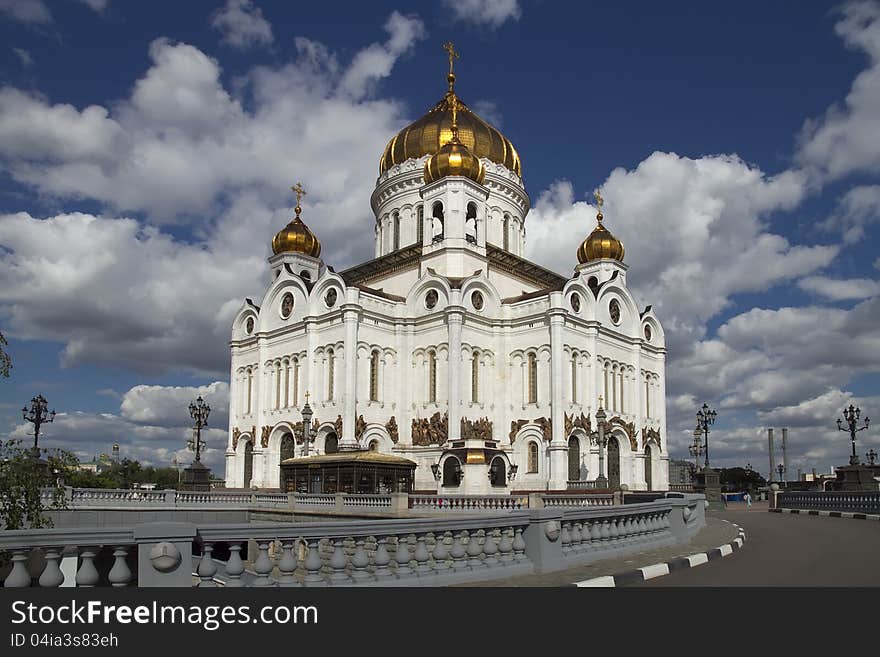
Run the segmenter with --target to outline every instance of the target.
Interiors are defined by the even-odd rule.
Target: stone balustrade
[[[776,494],[776,508],[835,511],[871,514],[873,515],[880,514],[880,492],[868,491],[832,491],[828,492],[814,491],[805,492],[801,491],[781,491]]]
[[[529,496],[525,495],[459,495],[409,494],[409,507],[414,510],[426,511],[475,512],[489,510],[493,511],[504,510],[516,510],[529,508]]]
[[[568,494],[560,495],[545,494],[541,496],[544,507],[555,507],[610,506],[614,504],[614,495],[610,493],[605,494],[573,495]]]
[[[492,510],[441,517],[248,524],[146,523],[127,528],[13,530],[0,533],[0,550],[11,554],[11,568],[3,581],[6,587],[56,587],[61,585],[164,586],[439,586],[557,570],[615,556],[687,541],[705,524],[703,497],[696,494],[639,504]],[[369,496],[369,504],[385,503],[377,496]]]

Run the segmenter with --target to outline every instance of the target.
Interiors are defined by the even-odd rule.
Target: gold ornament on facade
[[[452,62],[460,57],[451,41],[443,45],[449,57],[448,89],[446,95],[424,116],[401,131],[388,143],[380,161],[380,176],[392,167],[411,158],[419,158],[437,153],[453,140],[453,124],[456,124],[458,138],[462,147],[466,148],[470,156],[478,161],[482,158],[486,158],[522,176],[520,157],[513,145],[502,133],[477,115],[457,97],[454,87],[455,79]],[[463,174],[445,174],[450,175],[467,175]]]
[[[612,259],[623,262],[625,250],[623,243],[611,234],[604,226],[602,208],[604,200],[597,189],[594,193],[598,209],[597,218],[597,226],[592,232],[581,244],[577,252],[578,261],[583,264],[597,259]]]
[[[647,445],[649,441],[653,440],[656,444],[658,448],[661,448],[661,441],[660,432],[655,429],[646,427],[642,429],[642,434],[643,444]]]
[[[591,418],[587,415],[581,413],[579,417],[574,414],[569,415],[565,412],[564,417],[565,432],[567,436],[570,436],[574,428],[582,428],[589,436],[591,432]]]
[[[295,208],[295,218],[273,237],[272,244],[273,253],[277,254],[285,252],[301,253],[308,256],[316,258],[320,256],[321,250],[321,243],[305,224],[300,217],[302,209],[300,204],[302,196],[307,194],[301,183],[297,183],[292,189],[297,197],[297,204]]]

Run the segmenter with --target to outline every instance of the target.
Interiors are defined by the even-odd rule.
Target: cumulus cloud
[[[13,19],[24,23],[35,24],[44,24],[51,23],[53,19],[50,10],[42,0],[0,0],[0,13],[6,14]]]
[[[211,22],[212,27],[222,33],[221,41],[236,48],[243,49],[258,45],[270,45],[273,41],[273,35],[271,25],[263,16],[261,9],[255,6],[251,0],[228,0],[223,8],[218,10],[212,15]]]
[[[795,161],[808,170],[817,183],[834,180],[855,172],[880,173],[880,4],[873,2],[849,2],[841,8],[842,17],[835,27],[835,31],[849,47],[862,52],[868,56],[869,67],[857,76],[844,103],[831,106],[823,117],[806,121],[800,139]]]
[[[880,281],[872,279],[861,278],[855,279],[836,279],[820,276],[812,276],[799,280],[798,285],[804,290],[821,296],[833,301],[860,299],[864,299],[880,295]]]
[[[824,221],[819,223],[819,228],[829,233],[842,235],[844,244],[854,244],[865,237],[867,227],[871,224],[880,222],[880,185],[857,185],[845,193],[831,217]]]
[[[518,20],[521,16],[521,10],[518,0],[444,0],[445,7],[452,11],[455,18],[461,21],[493,29],[497,29],[509,20]]]
[[[34,66],[34,62],[33,58],[27,50],[15,47],[11,48],[15,54],[19,59],[21,63],[23,68],[28,69]]]

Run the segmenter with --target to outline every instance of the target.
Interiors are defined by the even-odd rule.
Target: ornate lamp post
[[[779,481],[783,483],[783,475],[785,471],[784,465],[780,463],[780,464],[777,465],[776,469],[779,477]]]
[[[702,437],[702,431],[699,426],[694,429],[694,443],[689,446],[689,450],[694,459],[693,471],[695,472],[699,470],[699,460],[703,452]]]
[[[878,455],[873,448],[868,452],[866,453],[866,457],[867,457],[869,461],[871,466],[874,466],[875,462],[876,459]]]
[[[849,409],[845,408],[843,413],[847,428],[842,427],[843,422],[840,418],[836,419],[839,431],[847,431],[850,433],[852,448],[852,453],[850,459],[850,465],[856,466],[859,465],[859,460],[856,454],[855,439],[856,441],[856,433],[867,429],[871,420],[866,416],[863,427],[857,427],[860,416],[860,409],[850,404]]]
[[[711,409],[705,402],[700,410],[696,412],[697,423],[697,427],[702,430],[705,437],[704,445],[705,463],[705,468],[709,469],[709,453],[708,442],[709,428],[714,422],[717,416],[717,412]]]
[[[310,448],[310,443],[314,442],[315,438],[312,434],[312,428],[311,423],[313,415],[313,412],[308,402],[309,392],[305,393],[306,402],[301,411],[303,422],[303,443],[302,456],[309,456]]]
[[[599,475],[596,479],[596,484],[598,488],[606,488],[608,484],[608,480],[605,474],[605,452],[608,442],[608,438],[605,434],[606,425],[605,422],[607,416],[602,406],[602,398],[599,396],[599,407],[596,413],[597,431],[591,435],[591,441],[599,447]]]
[[[206,404],[200,395],[196,401],[189,405],[190,414],[195,423],[194,429],[195,433],[194,437],[188,443],[188,448],[195,452],[195,461],[200,463],[200,452],[207,445],[201,438],[201,429],[207,425],[207,419],[211,409],[207,403]]]
[[[45,423],[52,423],[56,414],[54,409],[49,413],[47,401],[42,395],[38,395],[32,399],[30,409],[23,407],[22,411],[23,419],[34,425],[34,445],[31,451],[35,458],[39,458],[39,451],[38,442],[41,425]]]

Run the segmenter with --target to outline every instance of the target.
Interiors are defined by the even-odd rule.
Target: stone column
[[[563,336],[564,317],[565,312],[562,306],[563,301],[561,293],[555,292],[551,294],[550,325],[550,338],[551,350],[550,367],[551,417],[552,437],[550,447],[550,488],[555,489],[566,489],[567,471],[566,463],[567,449],[565,432],[563,396],[564,391],[563,362],[564,351]]]
[[[460,307],[450,305],[446,313],[446,320],[448,328],[448,434],[448,441],[460,439],[460,423],[461,413],[460,406],[461,388],[460,384],[461,378],[460,372],[461,368],[461,338],[463,319],[463,315]]]
[[[345,328],[344,354],[345,360],[344,402],[343,407],[343,431],[339,445],[340,449],[357,449],[357,444],[355,436],[356,400],[357,350],[358,318],[359,310],[353,302],[352,295],[353,290],[349,290],[347,302],[343,310],[343,317]]]

